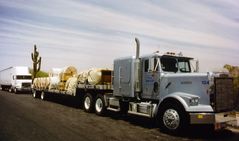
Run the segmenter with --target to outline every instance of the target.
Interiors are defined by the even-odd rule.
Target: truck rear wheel
[[[103,115],[104,114],[106,110],[104,96],[102,94],[98,94],[96,98],[95,107],[95,111],[97,115]]]
[[[183,107],[179,104],[170,101],[165,104],[161,105],[162,107],[160,111],[159,112],[159,123],[161,130],[166,131],[164,132],[174,133],[178,133],[184,129],[186,128],[189,123],[188,115],[185,111]]]
[[[94,101],[94,100],[91,94],[89,93],[88,93],[84,96],[84,100],[83,107],[86,112],[92,112],[93,111]]]

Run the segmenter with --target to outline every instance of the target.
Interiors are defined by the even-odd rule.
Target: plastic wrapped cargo
[[[44,82],[43,89],[48,89],[50,84],[50,79],[51,78],[47,77],[42,78],[44,79]]]
[[[39,89],[40,88],[39,83],[39,78],[35,78],[33,82],[33,88]]]
[[[110,84],[111,82],[111,76],[112,70],[96,68],[94,68],[87,71],[84,71],[79,73],[78,78],[79,83],[83,84],[86,83],[93,85],[102,84]]]
[[[61,82],[65,82],[71,77],[77,75],[77,69],[75,67],[71,66],[67,67],[63,68],[63,69],[60,73],[59,75],[60,79]]]
[[[57,89],[58,88],[58,84],[60,81],[60,80],[58,76],[54,76],[56,77],[49,77],[49,88],[50,90]]]
[[[40,78],[35,78],[33,82],[33,88],[42,89],[48,89],[48,88],[50,84],[50,78],[48,77],[38,77]]]
[[[65,89],[67,92],[68,93],[74,95],[75,95],[78,82],[78,81],[77,77],[72,77],[68,79],[65,85]]]
[[[67,82],[59,82],[58,85],[58,90],[63,91],[65,90],[65,83]]]
[[[88,73],[88,83],[92,85],[103,84],[107,84],[111,83],[111,75],[112,71],[107,69],[91,69]]]
[[[88,69],[87,71],[83,71],[78,74],[78,82],[82,84],[85,84],[87,81],[88,73]]]
[[[44,88],[43,87],[43,78],[39,77],[41,78],[37,78],[39,79],[39,84],[38,84],[40,89]]]

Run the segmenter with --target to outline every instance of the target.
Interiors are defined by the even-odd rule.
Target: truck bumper
[[[213,124],[215,125],[215,129],[226,127],[228,123],[229,124],[237,121],[236,116],[236,112],[224,112],[222,113],[192,113],[188,114],[190,115],[190,123],[193,124]]]
[[[29,88],[17,88],[17,91],[24,92],[29,92],[33,89]]]

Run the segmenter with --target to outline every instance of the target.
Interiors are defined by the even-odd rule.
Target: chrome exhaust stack
[[[136,97],[139,101],[140,99],[140,95],[142,86],[140,85],[142,85],[141,80],[141,61],[139,56],[140,52],[140,43],[138,39],[136,38],[135,37],[136,47],[136,52],[135,67],[135,75],[134,73],[135,77],[134,75],[135,79],[135,87],[134,85]]]

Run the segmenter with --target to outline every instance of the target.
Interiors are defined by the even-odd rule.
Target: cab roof
[[[148,57],[157,56],[161,58],[162,57],[173,58],[182,59],[191,60],[195,58],[184,56],[183,55],[182,53],[176,54],[177,53],[168,52],[164,54],[160,54],[159,52],[155,52],[155,53],[149,55],[145,55],[141,57],[143,58]]]

